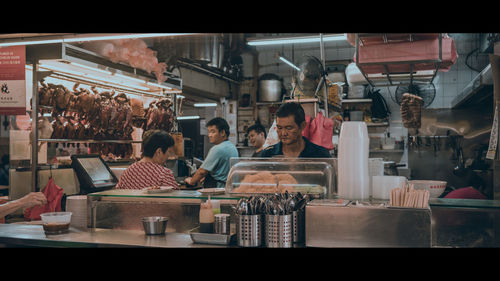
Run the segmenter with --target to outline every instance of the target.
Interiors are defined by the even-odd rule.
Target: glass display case
[[[317,198],[321,198],[335,193],[336,183],[335,167],[337,159],[331,158],[232,158],[230,163],[231,167],[226,183],[226,193],[236,196],[242,196],[258,194],[291,193],[296,193],[309,194]]]

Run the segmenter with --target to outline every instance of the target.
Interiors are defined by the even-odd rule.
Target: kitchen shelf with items
[[[389,126],[389,121],[375,122],[371,119],[371,113],[372,99],[366,98],[360,98],[356,99],[344,99],[341,101],[342,105],[342,108],[344,112],[344,121],[347,116],[349,121],[364,121],[368,127],[384,127]]]

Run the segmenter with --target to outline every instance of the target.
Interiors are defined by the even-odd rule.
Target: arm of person
[[[21,208],[29,208],[38,205],[42,205],[47,203],[47,200],[44,194],[40,192],[32,192],[19,199],[7,202],[7,203],[0,205],[0,217],[3,217],[12,213]]]
[[[202,168],[199,168],[192,177],[189,177],[185,179],[185,182],[190,185],[196,185],[199,181],[207,176],[209,172],[206,170]]]
[[[220,160],[219,151],[218,146],[213,146],[210,150],[205,160],[192,177],[193,178],[187,178],[186,177],[185,182],[190,185],[196,185],[199,181],[207,176],[209,172],[215,171],[215,167],[217,167]]]

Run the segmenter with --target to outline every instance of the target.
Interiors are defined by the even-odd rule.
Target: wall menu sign
[[[0,47],[0,115],[26,115],[26,89],[25,74],[26,52],[25,46],[11,46],[9,47]]]

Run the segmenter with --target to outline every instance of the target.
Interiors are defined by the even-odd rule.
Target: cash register
[[[72,166],[78,178],[80,186],[80,194],[85,194],[107,190],[114,188],[118,182],[118,180],[104,160],[97,154],[88,154],[84,155],[71,155]]]

